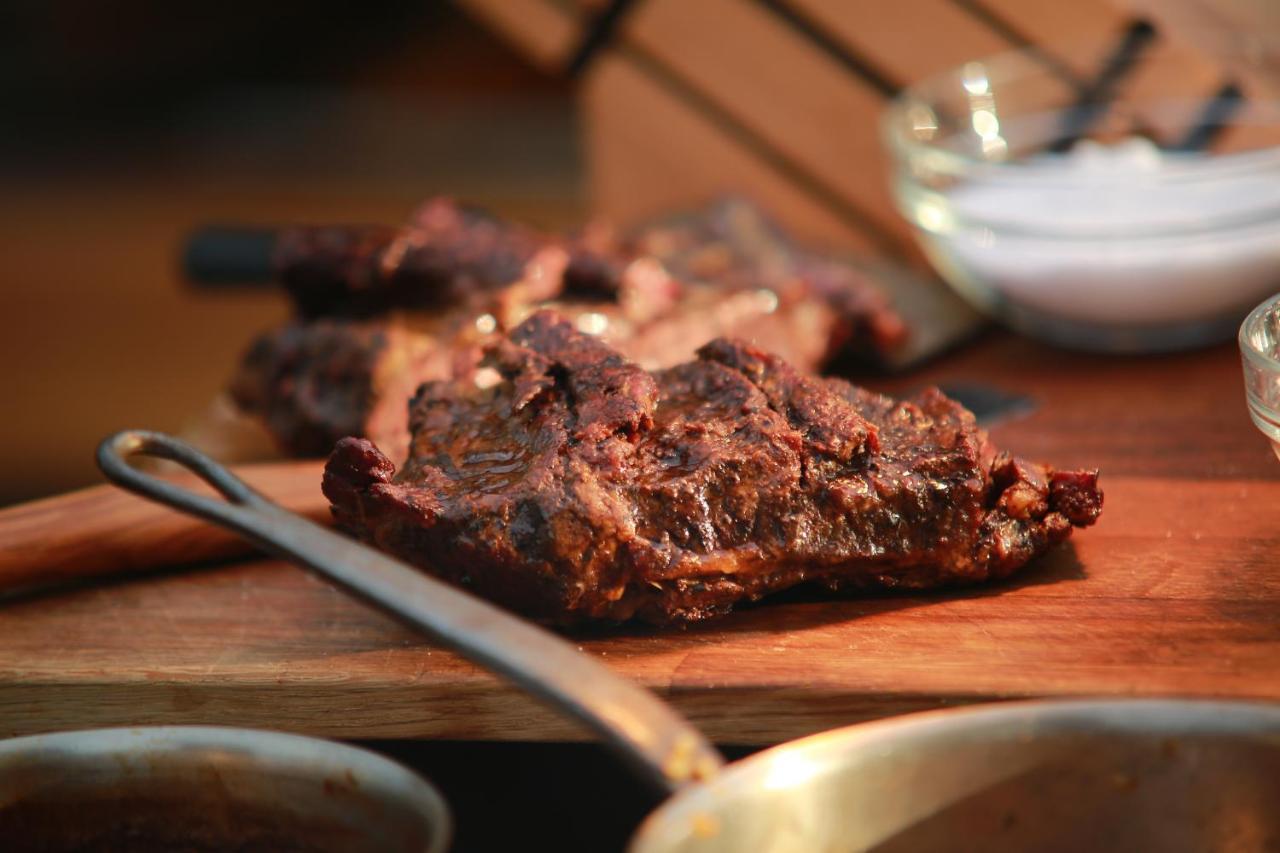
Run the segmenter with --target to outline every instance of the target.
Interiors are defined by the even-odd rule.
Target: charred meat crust
[[[246,355],[230,387],[231,397],[242,410],[258,414],[284,451],[296,456],[321,457],[329,453],[340,436],[357,435],[375,437],[386,453],[403,460],[408,444],[407,408],[404,404],[424,378],[453,370],[465,370],[480,354],[463,346],[449,349],[396,323],[375,323],[346,320],[321,320],[308,323],[291,323],[259,338]]]
[[[260,414],[273,435],[289,434],[291,450],[301,455],[322,455],[332,448],[332,432],[343,429],[347,434],[365,434],[364,414],[372,407],[375,395],[374,380],[377,364],[391,344],[392,331],[380,325],[362,326],[328,322],[308,328],[293,323],[257,340],[246,355],[229,391],[240,408]]]
[[[324,488],[340,526],[383,549],[536,619],[559,624],[636,619],[660,624],[688,622],[724,613],[737,603],[807,581],[838,589],[934,587],[1004,577],[1099,514],[1102,498],[1093,472],[1061,472],[995,452],[968,412],[936,390],[900,403],[835,379],[813,379],[744,342],[716,340],[701,349],[699,359],[650,375],[554,315],[543,311],[526,321],[488,355],[505,380],[482,392],[469,383],[427,383],[412,404],[413,441],[406,464],[393,476],[391,463],[368,441],[351,437],[338,443],[326,470]]]
[[[284,452],[305,456],[328,452],[339,438],[352,435],[371,438],[398,462],[407,443],[405,404],[421,381],[450,377],[457,357],[473,362],[481,340],[476,323],[498,332],[514,326],[538,306],[551,305],[594,326],[613,347],[647,368],[666,367],[694,356],[690,343],[722,335],[748,337],[781,354],[802,370],[816,370],[840,352],[886,353],[904,337],[906,330],[883,292],[856,269],[798,248],[756,206],[730,198],[693,215],[647,225],[623,235],[597,224],[564,238],[546,236],[438,197],[423,205],[405,228],[342,226],[293,228],[280,235],[275,260],[276,276],[293,298],[298,319],[259,338],[233,379],[233,395],[245,412],[261,418]],[[413,314],[414,334],[397,326],[399,311]],[[425,347],[435,352],[425,359],[413,354]],[[407,365],[410,371],[399,379],[391,373]]]
[[[475,293],[498,290],[520,279],[525,267],[543,245],[540,235],[444,198],[431,199],[415,213],[410,227],[362,226],[291,227],[280,234],[272,261],[277,277],[291,297],[299,316],[306,318],[329,317],[371,318],[396,308],[432,308],[463,301]]]

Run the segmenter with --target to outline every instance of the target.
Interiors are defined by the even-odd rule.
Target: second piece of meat
[[[397,448],[407,445],[407,401],[419,382],[447,378],[456,364],[474,361],[477,347],[545,305],[552,307],[648,369],[664,368],[691,358],[697,344],[721,335],[745,338],[782,355],[805,370],[818,370],[839,352],[885,353],[903,338],[906,330],[883,293],[857,269],[797,248],[756,207],[736,198],[722,201],[698,213],[648,225],[621,237],[600,226],[566,239],[546,238],[437,198],[423,207],[407,229],[292,229],[278,248],[278,274],[293,295],[300,318],[259,338],[232,381],[233,398],[243,411],[262,420],[282,450],[291,455],[326,454],[340,437],[355,435],[374,439],[398,462]],[[395,378],[387,371],[393,366],[410,374]],[[344,353],[348,364],[339,367],[333,354]]]

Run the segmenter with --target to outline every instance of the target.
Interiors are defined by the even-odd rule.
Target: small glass
[[[1275,453],[1280,459],[1280,293],[1261,304],[1250,313],[1239,329],[1239,346],[1241,351],[1248,408],[1252,419],[1260,431],[1268,438]]]
[[[1280,289],[1280,103],[1256,87],[1208,81],[1187,69],[1204,68],[1208,59],[1160,38],[1141,51],[1128,75],[1100,94],[1083,85],[1107,65],[1107,46],[1087,45],[1046,52],[1028,50],[975,61],[906,88],[885,113],[884,133],[893,160],[892,187],[899,211],[910,222],[920,247],[943,278],[974,305],[1023,332],[1063,345],[1090,350],[1144,352],[1175,350],[1229,340],[1252,305]]]

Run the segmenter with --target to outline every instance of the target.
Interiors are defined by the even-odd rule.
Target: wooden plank
[[[253,553],[253,548],[240,537],[105,484],[0,510],[0,592],[78,579],[240,557]],[[264,495],[292,511],[320,522],[330,519],[328,503],[319,490],[323,461],[306,460],[239,466],[234,472]],[[212,496],[215,492],[192,475],[181,474],[170,477],[179,487]]]
[[[542,0],[458,0],[459,5],[527,55],[533,62],[547,71],[558,72],[565,68],[580,35],[581,27],[568,8],[562,8]]]
[[[951,594],[786,603],[757,607],[710,626],[667,633],[636,631],[581,638],[583,650],[668,698],[717,740],[738,743],[770,743],[861,719],[960,702],[1038,696],[1185,694],[1280,699],[1280,583],[1272,569],[1280,535],[1262,508],[1280,502],[1280,482],[1117,478],[1106,482],[1108,507],[1103,521],[1011,584]],[[265,726],[332,736],[494,739],[578,739],[584,734],[505,685],[295,569],[269,561],[10,604],[0,625],[0,733],[9,735],[91,725],[201,723]]]
[[[624,57],[612,54],[601,58],[586,80],[583,94],[587,157],[593,214],[624,224],[695,205],[725,193],[747,191],[800,238],[827,245],[869,252],[876,248],[868,238],[787,180],[777,169],[719,129],[711,118],[696,111]]]
[[[898,0],[890,4],[877,0],[792,0],[793,5],[816,23],[826,28],[851,51],[884,71],[900,85],[908,85],[929,76],[955,68],[970,60],[995,54],[1011,49],[1011,43],[950,0]]]
[[[1104,62],[1121,42],[1123,32],[1132,22],[1145,17],[1145,9],[1126,0],[1083,0],[1073,3],[1029,3],[1016,0],[983,0],[980,4],[1028,35],[1046,52],[1070,68],[1086,82],[1095,79]],[[1169,36],[1156,20],[1157,35],[1118,88],[1121,99],[1127,99],[1136,105],[1132,111],[1161,138],[1177,139],[1186,129],[1175,123],[1171,124],[1159,111],[1144,109],[1141,105],[1144,99],[1178,93],[1185,97],[1210,96],[1223,82],[1224,74],[1215,62],[1192,51],[1180,55],[1176,61],[1155,60],[1169,42]]]
[[[978,381],[1034,399],[1039,407],[1031,416],[998,425],[991,431],[997,442],[1029,458],[1049,460],[1062,467],[1096,467],[1111,475],[1206,479],[1280,478],[1280,470],[1266,442],[1249,420],[1240,368],[1240,355],[1232,342],[1208,350],[1155,356],[1115,356],[1074,353],[1011,337],[967,348],[921,373],[874,386],[891,393],[905,393],[929,383],[962,384]]]
[[[1118,42],[1131,17],[1109,0],[1078,0],[1070,3],[1052,2],[1027,2],[1023,0],[954,0],[980,19],[988,15],[987,20],[1008,25],[1013,33],[1025,38],[1061,63],[1082,80],[1090,80],[1095,76],[1102,61]]]
[[[1179,49],[1161,35],[1160,41],[1154,45],[1146,60],[1139,63],[1119,89],[1119,97],[1133,104],[1133,111],[1145,125],[1149,127],[1158,141],[1170,144],[1184,137],[1193,124],[1176,116],[1169,116],[1160,106],[1161,101],[1184,99],[1190,103],[1208,102],[1227,79],[1223,70],[1214,63],[1193,53]]]
[[[1280,467],[1245,415],[1237,356],[1231,346],[1173,356],[1120,359],[1072,354],[999,335],[890,388],[974,379],[1035,396],[1041,407],[1033,417],[996,426],[992,436],[1003,448],[1066,465],[1101,465],[1107,502],[1101,521],[1006,584],[927,595],[829,599],[795,594],[689,630],[664,632],[635,628],[581,635],[581,648],[666,697],[720,742],[769,743],[857,720],[948,704],[1017,697],[1099,695],[1201,695],[1280,700],[1280,532],[1272,516],[1280,497]],[[342,737],[561,739],[586,735],[483,672],[294,568],[265,560],[8,601],[0,619],[0,735],[93,725],[157,723],[209,723],[262,726]]]
[[[702,0],[696,4],[673,0],[649,0],[631,14],[624,27],[625,39],[731,114],[749,130],[874,220],[901,252],[911,245],[910,227],[895,212],[888,184],[888,156],[880,140],[878,118],[884,103],[882,94],[823,54],[761,5],[733,0]]]
[[[1234,28],[1234,32],[1267,31],[1280,22],[1280,8],[1259,3],[1202,5],[1174,4],[1152,0],[1115,0],[1119,6],[1155,22],[1166,40],[1189,51],[1202,51],[1207,58],[1224,48],[1231,37],[1223,28]],[[1234,64],[1229,60],[1219,68],[1216,62],[1208,62],[1214,69],[1214,85],[1206,87],[1206,98],[1229,79],[1241,87],[1246,97],[1262,104],[1273,101],[1280,92],[1280,64],[1273,55],[1269,62],[1262,58],[1240,56]],[[1280,145],[1280,132],[1271,121],[1255,125],[1241,124],[1226,128],[1214,141],[1211,149],[1223,154]]]

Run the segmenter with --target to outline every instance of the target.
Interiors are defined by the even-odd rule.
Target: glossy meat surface
[[[376,435],[388,454],[402,459],[408,444],[406,400],[412,395],[424,376],[449,374],[456,369],[465,370],[479,358],[479,349],[462,347],[446,348],[429,336],[421,335],[396,323],[377,323],[349,320],[322,320],[309,323],[290,323],[259,338],[247,354],[230,387],[231,397],[241,409],[257,414],[285,451],[298,456],[326,456],[340,435]]]
[[[552,307],[647,369],[659,369],[691,359],[698,344],[720,335],[743,338],[814,371],[841,353],[887,353],[906,333],[883,292],[857,270],[798,248],[781,234],[756,206],[730,199],[693,214],[650,224],[621,235],[597,224],[565,238],[541,235],[438,198],[424,205],[405,228],[306,228],[289,230],[277,249],[277,275],[293,297],[300,318],[259,338],[233,379],[234,397],[245,411],[262,419],[284,452],[296,455],[327,453],[338,439],[351,435],[371,438],[400,462],[396,448],[407,446],[407,403],[420,382],[449,378],[460,362],[475,361],[476,351],[541,307]],[[440,357],[399,359],[407,349],[435,351]],[[399,381],[387,381],[390,364],[412,372]],[[331,353],[347,352],[348,366],[337,370]],[[379,334],[397,345],[383,347]]]
[[[273,262],[277,277],[289,294],[300,317],[374,317],[398,308],[436,308],[464,301],[477,294],[498,290],[520,279],[544,242],[535,232],[443,198],[431,199],[416,212],[410,227],[364,226],[332,226],[296,227],[284,230],[277,242]]]
[[[379,547],[533,618],[558,624],[636,619],[661,624],[698,620],[727,612],[734,604],[808,581],[839,589],[932,587],[1002,578],[1099,515],[1102,498],[1093,472],[1061,472],[995,452],[968,412],[935,390],[901,403],[833,379],[812,378],[777,357],[740,342],[720,338],[700,348],[697,359],[656,373],[643,370],[595,337],[583,334],[551,312],[540,312],[517,327],[486,356],[504,379],[484,391],[463,380],[426,383],[412,402],[410,455],[399,471],[370,441],[352,438],[339,442],[325,471],[324,486],[339,525]]]

